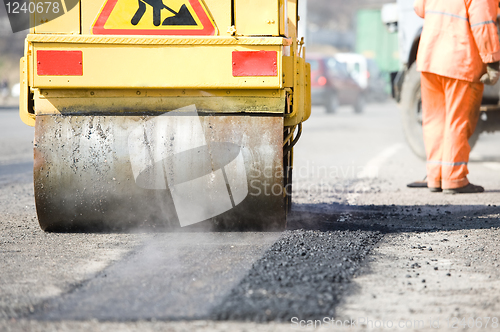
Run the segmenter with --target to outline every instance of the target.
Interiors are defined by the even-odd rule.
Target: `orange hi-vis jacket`
[[[485,63],[492,63],[500,60],[500,43],[498,39],[496,23],[499,0],[416,0],[414,4],[415,11],[420,17],[425,18],[424,26],[419,45],[417,60],[417,70],[424,72],[428,72],[443,76],[477,83],[485,71]]]

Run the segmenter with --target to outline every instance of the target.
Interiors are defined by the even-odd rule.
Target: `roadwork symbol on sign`
[[[216,31],[215,25],[205,5],[202,0],[107,0],[100,12],[92,28],[92,33],[98,35],[102,34],[108,35],[214,35]]]

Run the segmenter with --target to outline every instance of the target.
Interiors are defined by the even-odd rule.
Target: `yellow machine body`
[[[301,123],[310,116],[310,69],[304,58],[305,50],[297,39],[297,0],[163,0],[162,16],[157,16],[148,2],[123,0],[82,1],[57,18],[35,13],[32,17],[33,27],[26,39],[25,54],[20,63],[21,82],[20,117],[27,124],[35,127],[35,194],[40,225],[45,229],[67,229],[88,227],[117,227],[150,224],[185,226],[201,223],[240,228],[283,229],[289,207],[293,148],[301,129]],[[244,175],[247,181],[236,184],[235,179]],[[193,157],[195,152],[206,157],[201,161]],[[207,212],[207,206],[222,205]],[[267,193],[269,183],[275,191]],[[193,169],[188,175],[182,168]],[[154,186],[149,182],[166,183]]]

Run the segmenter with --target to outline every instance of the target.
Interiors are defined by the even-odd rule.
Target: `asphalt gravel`
[[[294,317],[310,319],[318,319],[335,316],[335,309],[344,291],[366,256],[383,235],[377,231],[327,231],[295,230],[285,232],[281,237],[252,268],[246,276],[212,312],[213,318],[219,320],[238,320],[258,322],[279,321],[289,321]]]

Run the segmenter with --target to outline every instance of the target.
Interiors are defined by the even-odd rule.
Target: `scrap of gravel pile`
[[[216,320],[239,320],[259,322],[272,321],[289,321],[293,317],[312,319],[321,319],[327,315],[333,317],[341,295],[367,255],[373,247],[383,236],[379,231],[312,231],[296,230],[286,232],[252,268],[243,280],[231,292],[220,305],[213,310],[212,315]]]

